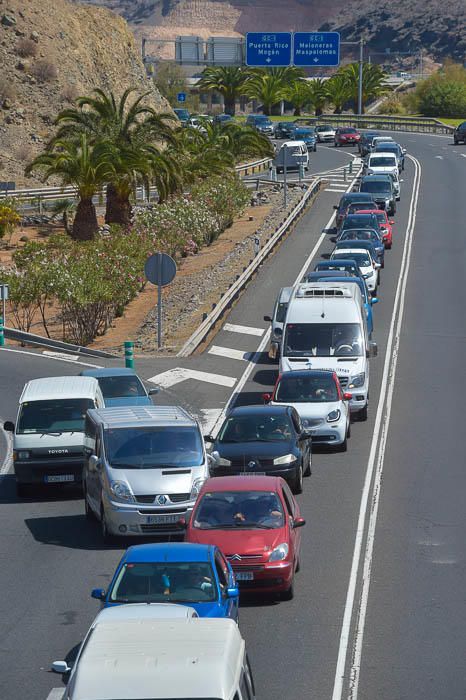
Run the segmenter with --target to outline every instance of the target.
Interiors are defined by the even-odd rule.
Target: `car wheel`
[[[289,601],[293,599],[294,595],[294,587],[293,582],[290,587],[286,590],[282,592],[280,598],[284,601]]]
[[[293,481],[292,490],[294,494],[301,494],[303,490],[303,467],[301,463],[298,468],[295,476]]]
[[[28,484],[20,483],[16,482],[16,493],[19,498],[24,498],[28,497],[29,493],[29,486]]]
[[[317,145],[314,145],[313,151],[316,152],[317,150]]]
[[[106,544],[111,544],[114,538],[111,534],[108,529],[106,518],[105,511],[103,504],[102,503],[100,514],[101,528],[102,538]]]
[[[349,421],[347,431],[347,436],[346,434],[347,439],[351,438],[351,421]]]
[[[347,444],[347,435],[346,435],[344,440],[338,447],[338,451],[341,452],[346,452],[347,450],[348,445]]]
[[[367,420],[368,416],[368,403],[367,401],[364,407],[364,408],[359,411],[358,416],[359,420],[362,421],[362,422]]]
[[[301,569],[300,558],[298,557],[295,570],[295,573],[298,573],[300,570]]]
[[[458,145],[458,141],[455,137],[454,140],[454,145]]]
[[[306,469],[304,473],[304,476],[310,476],[312,473],[312,457],[311,453],[309,454],[308,463]]]

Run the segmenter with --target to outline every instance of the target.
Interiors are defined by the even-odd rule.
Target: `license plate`
[[[72,474],[66,474],[64,475],[46,475],[44,478],[45,483],[56,483],[71,482],[75,481],[74,475]]]
[[[241,473],[241,476],[248,476],[252,477],[255,476],[265,476],[267,472],[263,472],[255,471],[253,472],[247,472]]]
[[[180,514],[162,514],[158,515],[151,515],[147,516],[147,524],[173,524],[177,522],[180,518]]]
[[[254,573],[252,572],[235,572],[235,577],[237,581],[250,581],[254,579]]]

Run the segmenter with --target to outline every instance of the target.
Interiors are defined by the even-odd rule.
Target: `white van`
[[[283,143],[274,158],[273,165],[276,167],[277,173],[283,172],[285,167],[287,171],[290,170],[299,170],[300,165],[304,166],[305,171],[309,169],[309,154],[308,149],[304,141],[288,141]]]
[[[83,475],[83,485],[86,514],[100,519],[103,538],[108,540],[115,536],[167,535],[180,533],[178,522],[190,514],[202,485],[209,476],[209,465],[212,458],[206,453],[204,441],[198,422],[180,406],[124,406],[88,411],[85,428],[85,463]]]
[[[336,372],[343,390],[352,394],[350,405],[351,412],[357,414],[360,420],[367,420],[369,384],[369,357],[377,355],[377,344],[369,341],[366,320],[366,316],[360,291],[357,285],[319,282],[320,283],[302,283],[295,286],[288,308],[283,335],[280,356],[280,372],[307,368],[329,370]]]
[[[35,379],[28,382],[24,387],[20,398],[16,425],[10,421],[5,422],[4,429],[14,433],[13,456],[18,496],[26,496],[29,485],[45,485],[69,483],[81,483],[84,463],[84,424],[88,408],[100,408],[104,406],[104,400],[97,379],[89,377],[64,376]]]
[[[67,700],[91,700],[95,698],[149,698],[153,700],[191,698],[214,698],[218,700],[255,700],[255,688],[244,641],[236,623],[230,619],[189,618],[185,619],[155,619],[149,612],[138,611],[139,617],[113,616],[105,609],[94,621],[80,648],[72,669],[63,661],[53,663],[52,669],[60,673],[70,672],[66,693]]]

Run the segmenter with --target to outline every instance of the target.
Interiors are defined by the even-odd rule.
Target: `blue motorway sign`
[[[281,32],[269,33],[251,32],[246,34],[246,65],[257,67],[276,67],[289,66],[291,63],[292,36],[290,32]]]
[[[338,66],[340,59],[340,34],[337,32],[296,32],[294,35],[294,41],[293,62],[295,66]]]
[[[177,101],[180,102],[185,102],[186,100],[186,93],[182,92],[181,92],[177,94]]]

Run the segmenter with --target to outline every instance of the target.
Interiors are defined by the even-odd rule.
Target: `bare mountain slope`
[[[170,110],[169,106],[156,90],[146,76],[132,33],[124,19],[102,8],[75,5],[65,0],[54,0],[48,3],[43,0],[0,0],[0,180],[15,180],[20,186],[26,182],[23,175],[25,164],[40,150],[51,134],[53,118],[79,94],[89,94],[95,86],[114,91],[119,96],[128,86],[134,86],[145,92],[151,90],[148,100],[158,111]]]
[[[334,0],[331,4],[325,0],[84,0],[91,3],[109,7],[125,16],[132,25],[145,35],[155,37],[159,27],[164,27],[163,37],[167,38],[167,28],[171,26],[174,33],[199,34],[218,33],[219,22],[226,36],[234,32],[292,30],[338,30],[346,40],[358,39],[362,33],[373,52],[384,51],[387,47],[394,51],[417,51],[422,47],[432,58],[441,59],[449,56],[463,62],[466,51],[466,0],[380,0],[375,4],[370,0]],[[198,32],[197,28],[203,28],[205,32]]]

